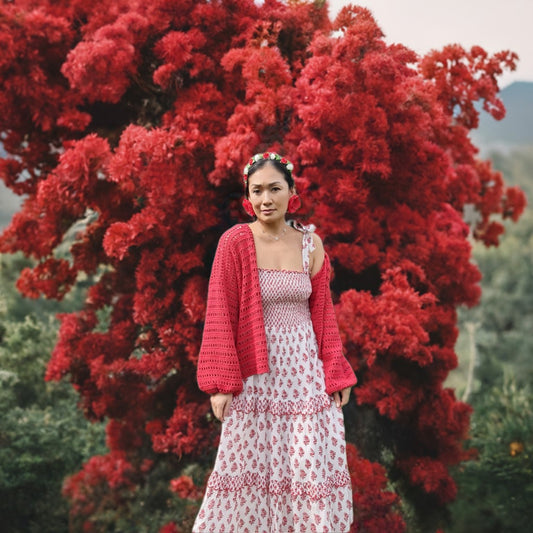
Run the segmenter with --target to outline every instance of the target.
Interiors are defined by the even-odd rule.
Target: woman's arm
[[[325,254],[322,266],[311,279],[312,285],[312,293],[309,301],[312,321],[318,344],[320,358],[323,362],[326,382],[326,390],[329,395],[344,390],[356,384],[357,379],[352,368],[344,356],[344,352],[331,295],[329,283],[330,279],[331,266],[327,254]]]
[[[238,394],[242,389],[242,379],[235,341],[237,334],[237,322],[239,314],[238,286],[235,259],[231,252],[231,243],[227,242],[227,234],[224,234],[219,242],[213,264],[210,279],[208,292],[206,314],[197,371],[197,378],[200,389],[210,394],[221,393],[231,393]]]
[[[325,252],[322,240],[317,234],[313,232],[312,237],[314,246],[314,250],[310,254],[310,272],[312,277],[321,270],[325,257]]]

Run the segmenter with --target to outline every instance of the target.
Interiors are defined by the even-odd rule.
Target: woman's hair
[[[246,187],[246,196],[249,197],[249,180],[252,175],[258,170],[269,164],[271,165],[282,174],[286,181],[290,189],[294,188],[295,184],[294,178],[292,176],[292,172],[288,169],[286,165],[275,159],[261,159],[253,163],[250,167],[247,174]]]

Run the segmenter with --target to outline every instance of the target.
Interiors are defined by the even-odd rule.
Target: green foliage
[[[0,253],[0,316],[4,315],[9,320],[15,322],[23,321],[26,316],[30,315],[46,323],[49,315],[53,315],[58,312],[70,312],[82,307],[82,299],[86,289],[93,280],[87,279],[81,280],[73,290],[65,297],[61,303],[41,297],[34,299],[22,298],[16,287],[16,283],[21,271],[25,268],[34,266],[35,262],[25,257],[20,253],[10,255]]]
[[[499,152],[494,152],[489,155],[495,168],[504,174],[507,182],[511,185],[519,185],[525,192],[528,198],[531,200],[533,191],[533,180],[532,176],[533,164],[533,151],[530,146],[529,149],[520,149],[507,154]]]
[[[469,363],[474,362],[472,394],[468,398],[474,409],[471,424],[471,447],[478,450],[478,459],[464,464],[455,474],[459,489],[458,497],[451,509],[452,521],[451,533],[496,532],[517,533],[529,530],[533,519],[531,504],[533,498],[533,393],[530,387],[533,377],[533,340],[530,334],[533,324],[533,211],[529,206],[518,223],[506,223],[506,232],[497,248],[487,248],[481,245],[474,245],[474,257],[483,275],[481,304],[475,309],[460,309],[459,322],[461,331],[457,345],[460,367],[449,379],[449,384],[464,393],[466,385]],[[505,174],[510,184],[520,186],[529,198],[533,198],[533,150],[522,150],[508,155],[492,154],[494,165]],[[473,328],[473,338],[469,340],[468,327]]]
[[[2,263],[0,293],[0,431],[0,522],[4,533],[59,533],[68,529],[68,504],[60,495],[64,477],[78,470],[81,463],[91,456],[105,451],[103,424],[90,424],[76,407],[77,395],[69,383],[45,383],[44,378],[45,368],[55,342],[58,325],[52,314],[74,304],[70,301],[62,304],[40,301],[34,309],[16,293],[13,282],[19,269],[28,261],[18,257]]]
[[[476,395],[474,402],[476,406],[472,421],[472,437],[471,446],[479,451],[479,456],[477,460],[466,463],[456,474],[459,490],[458,498],[451,508],[454,519],[452,533],[493,532],[520,533],[529,530],[533,519],[533,510],[531,503],[533,495],[533,394],[529,387],[520,387],[513,378],[506,378],[503,387],[494,387],[487,393]]]

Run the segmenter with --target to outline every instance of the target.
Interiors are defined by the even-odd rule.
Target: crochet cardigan
[[[212,395],[217,392],[239,394],[243,388],[243,380],[249,376],[269,372],[268,355],[255,246],[252,231],[247,224],[236,224],[221,236],[215,256],[209,283],[206,316],[198,364],[197,378],[200,389]],[[344,356],[329,286],[331,266],[327,254],[323,266],[311,279],[312,291],[309,301],[312,322],[319,350],[319,357],[323,361],[327,393],[331,394],[344,388],[354,385],[357,381],[353,370]]]

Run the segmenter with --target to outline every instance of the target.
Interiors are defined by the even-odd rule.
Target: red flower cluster
[[[160,529],[158,533],[184,533],[182,529],[178,527],[175,523],[171,522],[172,523],[167,524]]]
[[[490,56],[478,48],[449,47],[420,59],[403,45],[388,46],[368,10],[346,6],[332,23],[324,3],[266,1],[259,7],[252,0],[54,1],[17,0],[0,5],[1,141],[7,154],[0,162],[0,179],[17,194],[26,195],[24,204],[0,238],[0,253],[23,252],[39,261],[34,268],[23,271],[17,287],[29,297],[62,298],[82,275],[92,281],[82,310],[62,317],[59,338],[47,370],[47,379],[68,378],[79,392],[87,417],[108,419],[109,456],[92,459],[65,484],[75,512],[89,518],[100,511],[104,493],[118,506],[121,494],[151,469],[144,456],[148,442],[154,451],[196,461],[216,440],[216,431],[208,421],[209,404],[195,385],[195,366],[200,342],[208,276],[217,238],[239,215],[242,168],[252,153],[282,152],[294,163],[299,193],[305,195],[306,214],[319,228],[335,267],[334,289],[340,328],[348,355],[358,372],[357,403],[375,409],[382,421],[392,421],[412,438],[411,446],[397,446],[396,467],[409,483],[447,503],[455,489],[447,468],[466,458],[461,446],[467,434],[469,409],[441,386],[455,364],[456,305],[477,303],[479,273],[470,260],[469,233],[488,244],[496,244],[503,228],[493,215],[517,220],[526,202],[520,190],[505,187],[502,176],[478,158],[468,135],[477,122],[476,99],[497,118],[503,115],[496,78],[504,67],[514,68],[515,56],[507,51]],[[351,447],[358,529],[401,531],[403,522],[393,507],[398,500],[385,486],[383,469],[364,460]],[[198,494],[184,477],[173,484],[179,495]],[[462,221],[468,209],[477,215],[473,220]],[[368,490],[359,485],[358,476],[368,480]]]
[[[387,478],[385,470],[381,465],[369,461],[361,457],[353,444],[347,443],[347,453],[348,465],[352,483],[355,519],[350,532],[386,533],[403,533],[405,529],[405,524],[398,510],[399,498],[394,492],[387,490]]]
[[[185,475],[171,481],[171,488],[181,499],[201,500],[203,496],[203,492],[197,488],[193,481],[191,477]]]
[[[135,488],[135,470],[122,452],[113,452],[105,456],[94,456],[86,463],[81,471],[67,479],[63,487],[63,493],[71,500],[71,515],[75,517],[87,517],[83,524],[83,531],[96,533],[98,529],[92,522],[90,517],[119,507],[127,497],[129,491]]]
[[[189,401],[186,389],[180,389],[178,393],[175,409],[170,418],[164,421],[151,421],[146,428],[147,433],[152,436],[153,449],[157,452],[164,453],[173,452],[180,458],[184,455],[191,457],[199,457],[213,446],[215,437],[212,427],[206,423],[207,405]]]

